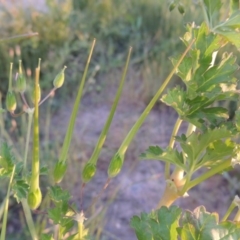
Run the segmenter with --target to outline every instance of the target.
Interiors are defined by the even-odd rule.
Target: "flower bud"
[[[59,88],[63,85],[65,76],[64,72],[66,68],[66,66],[59,72],[61,73],[58,73],[53,82],[53,84],[55,88]]]
[[[121,157],[117,154],[116,154],[111,161],[109,166],[108,169],[108,174],[109,178],[115,177],[120,171],[122,167],[123,163],[123,161]]]
[[[63,178],[67,168],[67,166],[65,162],[57,162],[57,164],[55,166],[53,173],[54,182],[57,183],[61,182],[61,181]]]
[[[15,95],[12,91],[8,91],[7,93],[6,100],[6,107],[9,112],[14,112],[16,108],[17,105]]]
[[[96,172],[96,168],[95,164],[93,164],[89,162],[87,163],[86,163],[83,169],[82,174],[82,181],[85,183],[89,182],[92,179]]]

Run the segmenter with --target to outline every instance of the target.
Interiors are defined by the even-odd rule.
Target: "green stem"
[[[170,81],[172,77],[175,73],[177,69],[188,52],[191,48],[192,45],[195,41],[195,39],[193,39],[174,67],[173,69],[165,80],[164,82],[155,95],[152,99],[139,118],[133,126],[124,140],[121,145],[118,151],[119,156],[121,156],[123,157],[128,147],[146,118],[157,101],[158,99],[159,101],[160,96]]]
[[[7,192],[5,204],[4,208],[4,212],[2,226],[1,235],[0,240],[5,240],[6,234],[7,223],[8,209],[10,193],[11,186],[13,179],[13,178],[15,171],[15,165],[14,165],[10,179]]]
[[[10,63],[10,67],[9,78],[9,86],[8,91],[10,91],[11,93],[12,89],[12,75],[13,63]]]
[[[78,234],[79,240],[82,240],[83,238],[83,229],[84,227],[82,222],[78,222]]]
[[[32,239],[33,240],[38,240],[38,239],[34,223],[32,217],[31,211],[29,207],[26,199],[22,199],[21,202],[23,207],[24,213],[26,219],[27,225],[29,229]]]
[[[240,210],[238,210],[233,220],[235,222],[239,222],[240,220]]]
[[[182,121],[182,119],[178,117],[177,122],[176,120],[175,125],[173,129],[172,133],[169,143],[168,147],[169,146],[171,148],[175,147],[174,146],[175,141],[175,137],[177,134],[181,125]],[[166,163],[165,166],[165,179],[169,179],[170,175],[170,163]]]
[[[235,205],[234,200],[229,207],[227,211],[221,221],[222,222],[226,221],[229,216],[232,212],[236,206],[236,203]]]
[[[73,109],[68,126],[64,141],[63,146],[61,150],[59,161],[65,163],[67,158],[68,150],[70,145],[73,132],[76,118],[78,111],[82,94],[84,85],[88,70],[91,58],[95,44],[96,40],[95,38],[92,44],[88,58],[81,81],[79,89],[74,105]]]
[[[189,190],[193,187],[199,184],[209,178],[221,172],[222,172],[231,166],[231,160],[225,160],[225,161],[212,168],[208,171],[200,176],[189,182],[188,186],[186,186],[186,190],[188,191]]]
[[[4,128],[3,113],[2,115],[1,111],[0,109],[0,136],[3,136]],[[0,108],[1,110],[2,108],[2,95],[0,91]]]
[[[129,64],[131,54],[132,50],[132,47],[130,47],[128,54],[127,60],[125,65],[123,73],[121,79],[120,84],[117,91],[116,96],[113,103],[110,113],[102,131],[98,141],[96,145],[93,153],[89,161],[95,164],[96,164],[101,150],[106,138],[106,136],[110,126],[115,112],[120,98],[123,87],[126,77],[127,71]]]
[[[36,33],[30,33],[18,35],[12,37],[4,38],[0,39],[0,43],[2,41],[7,41],[16,40],[20,38],[20,39],[23,38],[27,38],[31,37],[38,36],[38,33],[34,32]]]
[[[162,208],[160,207],[164,206],[168,207],[171,206],[173,202],[174,202],[180,197],[177,191],[177,189],[174,182],[170,180],[167,180],[165,190],[161,199],[159,203],[158,204],[157,209]]]
[[[210,21],[209,23],[209,18],[205,7],[204,4],[203,0],[201,0],[200,3],[204,16],[206,22],[210,30],[212,27]]]

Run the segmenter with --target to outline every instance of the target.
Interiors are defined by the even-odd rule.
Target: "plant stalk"
[[[182,119],[178,117],[178,118],[173,129],[169,143],[168,147],[169,146],[171,148],[175,147],[174,146],[175,141],[175,137],[177,134],[181,125],[182,121]],[[166,163],[165,166],[165,179],[169,179],[170,175],[170,163]]]
[[[230,167],[231,167],[231,159],[229,160],[227,160],[212,168],[208,171],[200,176],[189,182],[188,186],[186,188],[187,191],[209,178],[219,173],[224,171],[226,169]]]
[[[163,92],[170,81],[172,77],[175,73],[177,69],[188,52],[195,41],[195,39],[193,39],[180,58],[175,66],[159,89],[148,105],[143,112],[139,118],[133,126],[124,140],[121,145],[119,149],[117,154],[120,156],[124,157],[125,153],[129,146],[131,142],[137,133],[139,129],[148,115],[155,104]]]

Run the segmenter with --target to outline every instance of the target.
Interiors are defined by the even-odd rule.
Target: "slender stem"
[[[93,51],[95,44],[96,40],[95,38],[92,44],[88,58],[84,71],[82,79],[80,85],[79,89],[74,105],[73,109],[68,126],[64,141],[63,146],[61,150],[59,162],[66,162],[68,151],[70,145],[73,132],[76,118],[79,107],[82,94],[85,81],[87,75],[88,69]]]
[[[139,118],[133,126],[119,148],[118,153],[120,156],[124,156],[125,153],[132,140],[135,136],[141,126],[153,107],[163,92],[170,81],[172,77],[175,73],[177,69],[188,52],[191,48],[192,45],[195,41],[195,39],[193,39],[180,58],[175,66],[159,89],[148,105],[143,112]]]
[[[207,12],[206,13],[206,8],[205,8],[203,0],[200,0],[200,4],[204,15],[205,20],[209,28],[211,29],[211,26],[212,28],[210,21],[209,23],[209,18]]]
[[[2,226],[1,235],[0,240],[5,240],[6,234],[7,222],[8,210],[9,200],[10,194],[10,190],[13,179],[13,178],[15,171],[15,165],[14,165],[10,179],[7,192],[5,204],[4,208],[4,212]]]
[[[237,206],[236,205],[234,202],[234,200],[229,207],[227,211],[223,217],[221,221],[222,222],[226,221],[231,213],[232,213],[233,209]]]
[[[83,223],[82,222],[78,222],[78,236],[80,240],[84,239],[83,238],[82,235],[83,237]]]
[[[18,35],[12,37],[4,38],[0,39],[0,43],[2,41],[6,41],[15,40],[21,38],[25,38],[37,36],[39,34],[36,32],[34,33],[30,33]]]
[[[26,219],[27,225],[29,229],[31,236],[33,240],[38,240],[38,239],[35,227],[32,216],[31,211],[29,207],[26,199],[22,199],[22,201],[21,202],[23,207],[24,213]]]
[[[33,115],[33,110],[31,109],[29,109],[27,113],[28,113],[28,125],[27,129],[26,142],[24,155],[23,166],[23,174],[25,174],[27,169],[27,158],[29,146],[30,136],[32,123]]]
[[[29,106],[23,93],[20,93],[20,95],[24,104],[28,107],[26,108],[29,108]]]
[[[240,210],[238,210],[233,220],[235,222],[239,222],[240,220]]]
[[[0,91],[0,136],[3,136],[4,128],[4,122],[3,115],[1,111],[2,107],[2,95]]]
[[[121,79],[120,84],[117,91],[116,96],[113,103],[112,107],[107,120],[101,133],[98,141],[96,145],[93,153],[89,161],[95,164],[96,164],[101,150],[106,138],[107,133],[109,129],[115,112],[120,98],[123,87],[126,77],[128,67],[132,50],[132,47],[130,47],[128,54],[127,60],[125,65],[123,73]]]
[[[39,106],[44,102],[54,93],[57,88],[53,88],[44,98],[44,99],[41,100],[39,104]]]
[[[12,75],[13,63],[10,63],[10,67],[9,78],[9,86],[8,91],[12,91]]]
[[[175,137],[177,134],[181,125],[182,121],[183,120],[178,117],[177,122],[176,120],[175,125],[173,129],[172,133],[169,143],[168,147],[169,146],[171,148],[175,147],[174,146],[175,141]],[[170,163],[167,162],[165,165],[165,179],[169,179],[170,175]]]
[[[196,178],[189,183],[187,187],[187,191],[191,189],[193,187],[199,184],[209,178],[223,171],[231,166],[231,160],[225,160],[225,161],[212,168],[208,171],[200,176]]]

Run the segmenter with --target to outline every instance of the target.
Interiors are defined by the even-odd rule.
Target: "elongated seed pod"
[[[115,177],[120,171],[123,165],[123,160],[119,154],[115,154],[110,163],[108,169],[108,177],[111,178]]]
[[[22,66],[22,62],[23,61],[19,60],[19,72],[16,83],[16,91],[21,92],[19,93],[23,93],[26,89],[26,80],[24,74],[23,76]]]
[[[38,97],[39,75],[39,68],[37,68],[36,71],[35,87],[34,116],[33,137],[33,144],[32,165],[32,170],[30,183],[30,187],[28,195],[28,203],[31,209],[35,209],[40,205],[42,198],[42,196],[39,184],[40,165],[39,152],[39,112],[38,101]]]
[[[11,91],[9,91],[7,92],[6,101],[6,107],[9,112],[14,112],[17,106],[15,94]]]
[[[175,9],[176,5],[174,1],[170,3],[169,7],[169,11],[173,11]]]
[[[37,209],[41,203],[42,199],[42,194],[40,188],[35,189],[34,191],[30,191],[28,194],[28,199],[27,197],[29,207],[33,210]]]
[[[54,169],[53,174],[54,182],[57,183],[61,182],[61,181],[63,178],[67,168],[67,166],[66,162],[57,162]]]
[[[82,174],[82,181],[85,183],[89,182],[92,179],[96,172],[96,165],[90,162],[89,162],[87,163],[86,163],[83,169]]]
[[[179,13],[183,15],[184,15],[185,11],[184,6],[180,3],[179,2],[178,9]]]
[[[41,99],[41,89],[39,83],[36,88],[35,86],[34,89],[32,91],[32,95],[31,96],[33,104],[35,101],[35,92],[37,92],[37,102],[39,103]]]
[[[23,93],[26,89],[26,80],[24,75],[22,74],[18,74],[18,75],[16,83],[16,91],[19,91],[17,92]]]
[[[65,77],[65,73],[64,75],[65,69],[68,67],[64,66],[64,68],[58,73],[53,82],[53,84],[55,88],[59,88],[63,85]]]

